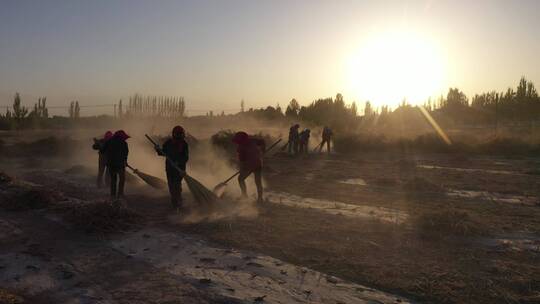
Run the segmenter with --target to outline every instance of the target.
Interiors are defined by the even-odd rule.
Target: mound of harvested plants
[[[225,151],[231,155],[235,155],[236,151],[236,145],[232,141],[233,138],[237,131],[231,130],[221,130],[210,137],[210,141],[213,146],[221,149]],[[251,138],[255,138],[264,140],[267,146],[268,147],[278,139],[273,137],[268,134],[264,134],[260,132],[256,134],[249,134]]]
[[[63,210],[65,219],[79,229],[89,233],[104,234],[116,232],[121,232],[130,230],[140,225],[143,221],[143,217],[134,211],[117,203],[104,200],[96,201],[68,206],[64,206]]]
[[[68,156],[80,146],[81,142],[67,137],[61,138],[51,136],[49,137],[30,142],[20,142],[12,145],[4,146],[2,151],[5,156],[14,157],[28,157],[32,158],[37,155],[45,157]]]
[[[220,130],[220,131],[211,136],[211,142],[213,146],[220,148],[228,152],[233,153],[235,153],[234,152],[236,148],[232,140],[236,132],[237,131],[229,130]]]
[[[39,186],[34,186],[10,183],[1,189],[0,194],[0,207],[1,207],[9,211],[23,211],[48,208],[51,206],[64,199],[63,195],[61,193]]]

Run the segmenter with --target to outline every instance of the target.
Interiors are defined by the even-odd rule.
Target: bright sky
[[[110,104],[137,92],[142,94],[184,96],[187,102],[189,114],[199,114],[196,110],[239,110],[241,98],[246,101],[246,107],[258,107],[280,103],[283,107],[294,97],[302,104],[341,92],[347,102],[371,100],[377,105],[384,103],[395,104],[405,97],[414,102],[431,95],[437,95],[456,85],[468,94],[495,89],[502,90],[515,85],[522,75],[540,85],[540,1],[313,1],[206,1],[80,0],[48,1],[2,0],[0,4],[0,105],[10,104],[16,90],[22,94],[24,103],[30,105],[37,101],[37,96],[47,96],[50,105],[67,105],[70,100],[77,99],[83,105]],[[106,108],[91,111],[113,111]]]

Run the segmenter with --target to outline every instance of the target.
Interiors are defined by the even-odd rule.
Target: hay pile
[[[125,207],[120,204],[109,201],[101,200],[103,201],[95,201],[78,204],[64,205],[62,209],[64,219],[72,224],[78,229],[82,230],[88,233],[104,234],[116,232],[121,232],[130,230],[140,225],[143,221],[143,217],[134,211]]]
[[[24,157],[35,158],[36,156],[45,157],[49,157],[68,156],[82,146],[84,146],[84,143],[67,137],[59,138],[52,136],[46,138],[40,139],[30,142],[21,142],[10,145],[3,146],[2,152],[3,156],[12,157]]]
[[[65,199],[61,193],[43,187],[17,183],[14,182],[12,178],[4,173],[0,173],[0,207],[9,211],[23,211],[47,208],[57,203],[57,202]]]
[[[479,222],[474,219],[466,212],[455,210],[442,210],[444,211],[427,213],[419,216],[415,220],[417,228],[421,235],[425,237],[431,237],[442,238],[450,236],[471,236],[486,235],[486,230]]]
[[[223,150],[230,155],[235,155],[237,147],[232,141],[233,138],[237,131],[231,130],[220,130],[220,131],[211,136],[210,140],[211,144],[215,147]],[[268,134],[264,134],[260,132],[256,134],[250,134],[250,138],[263,139],[267,146],[268,147],[278,139],[273,137]]]

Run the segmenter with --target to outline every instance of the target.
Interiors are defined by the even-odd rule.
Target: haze
[[[414,103],[447,92],[449,87],[458,87],[467,94],[491,90],[503,91],[523,75],[536,84],[540,82],[540,65],[537,57],[540,52],[540,40],[535,32],[540,26],[540,2],[533,1],[317,1],[129,1],[2,1],[0,12],[0,106],[11,105],[14,92],[20,92],[26,105],[35,103],[38,96],[47,96],[50,106],[65,106],[72,100],[78,100],[84,105],[111,104],[134,93],[186,97],[188,115],[204,114],[208,110],[234,112],[240,109],[240,100],[244,99],[247,107],[260,107],[280,103],[283,107],[294,97],[302,104],[307,104],[316,99],[342,93],[347,102],[371,100],[375,105],[396,104],[404,98]],[[393,60],[410,61],[423,68],[415,69],[399,64],[383,65]],[[388,36],[397,36],[411,45],[405,47],[415,58],[404,56],[399,47],[405,44]],[[112,108],[96,108],[95,112],[112,113]],[[365,51],[391,48],[382,52]],[[405,86],[402,79],[409,79]]]

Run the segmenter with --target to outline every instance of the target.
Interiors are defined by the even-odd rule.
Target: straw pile
[[[112,203],[109,201],[95,201],[82,204],[67,206],[64,209],[64,219],[73,224],[76,228],[84,231],[88,233],[105,234],[116,232],[128,231],[140,225],[143,221],[143,217],[134,211],[118,204]]]
[[[64,199],[63,195],[61,193],[39,186],[32,186],[24,184],[13,184],[10,177],[2,173],[0,176],[0,185],[2,185],[0,193],[0,207],[1,207],[9,211],[22,211],[47,208]]]

